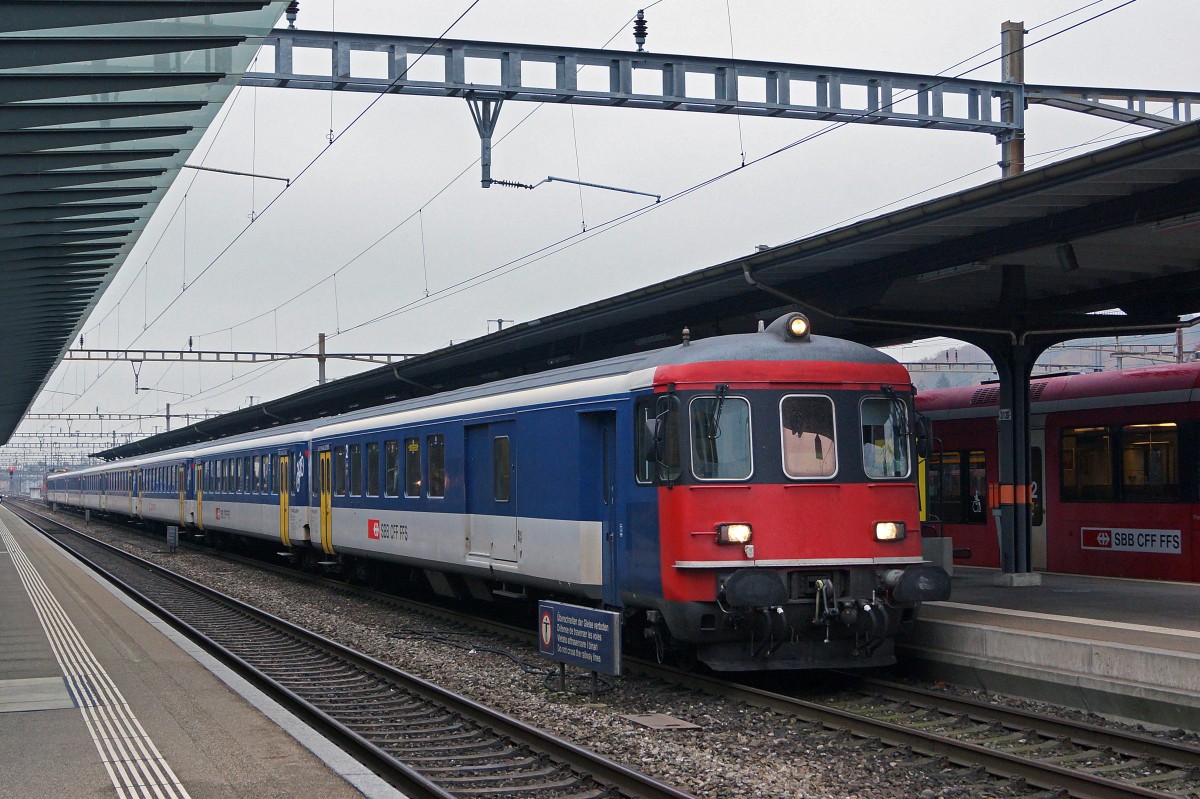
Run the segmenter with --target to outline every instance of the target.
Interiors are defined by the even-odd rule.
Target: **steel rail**
[[[738,685],[697,675],[681,675],[673,673],[669,678],[695,689],[733,700],[817,721],[828,726],[845,729],[858,736],[878,738],[891,745],[910,748],[924,754],[941,756],[956,764],[969,767],[980,766],[992,775],[1023,779],[1030,785],[1048,790],[1063,790],[1076,799],[1128,799],[1133,796],[1151,799],[1179,799],[1175,794],[1155,791],[1131,784],[1011,754],[979,745],[885,721],[881,721],[829,706],[751,687]]]
[[[120,589],[138,603],[166,621],[201,647],[310,725],[372,771],[415,799],[456,799],[453,795],[444,791],[407,766],[400,763],[329,717],[294,692],[278,684],[256,668],[156,602],[126,581],[117,576],[80,550],[61,540],[29,517],[34,516],[88,542],[102,550],[142,564],[152,573],[185,583],[191,582],[180,576],[25,507],[15,510],[13,503],[7,503],[10,510],[44,536]],[[195,583],[203,592],[219,598],[220,593]]]
[[[1078,799],[1113,799],[1133,797],[1152,799],[1177,799],[1177,795],[1020,756],[947,736],[872,718],[854,712],[693,673],[626,656],[626,667],[697,691],[809,720],[865,738],[876,738],[891,746],[906,747],[930,756],[940,756],[959,766],[980,767],[996,777],[1024,779],[1029,785],[1048,790],[1061,790]],[[1192,768],[1200,764],[1200,749],[1181,744],[1065,720],[1052,718],[945,695],[847,675],[865,692],[885,695],[889,689],[893,698],[904,701],[928,703],[940,712],[965,714],[973,718],[1020,729],[1030,729],[1049,737],[1064,736],[1083,746],[1109,747],[1121,753],[1159,759],[1164,764]],[[390,600],[482,629],[532,640],[533,632],[409,600],[401,600],[388,596]]]
[[[129,595],[278,700],[301,715],[375,771],[417,799],[452,799],[457,795],[447,791],[330,716],[302,696],[285,687],[187,621],[165,609],[147,595],[30,520],[25,514],[32,515],[154,574],[222,604],[345,661],[362,671],[403,684],[403,688],[464,718],[527,747],[619,791],[619,796],[643,799],[696,799],[684,792],[490,708],[253,607],[22,506],[18,516],[93,569],[105,575]]]
[[[905,701],[942,712],[958,714],[983,721],[996,722],[1015,729],[1031,728],[1042,735],[1050,737],[1065,737],[1077,743],[1096,748],[1108,747],[1121,753],[1155,759],[1161,763],[1177,765],[1182,768],[1200,769],[1200,747],[1146,735],[1101,727],[1090,723],[1053,718],[1018,709],[1001,706],[881,680],[856,677],[856,690],[875,693],[883,697],[897,701]]]

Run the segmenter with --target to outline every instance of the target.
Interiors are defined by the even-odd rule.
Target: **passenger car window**
[[[405,461],[405,497],[419,497],[421,489],[421,456],[419,439],[414,437],[404,439]]]
[[[986,458],[984,451],[979,450],[931,453],[928,462],[926,483],[928,495],[928,510],[934,520],[949,524],[984,524],[987,520],[987,504],[988,500]]]
[[[878,479],[907,477],[910,470],[908,443],[907,409],[898,398],[884,397],[863,399],[860,407],[864,469],[868,477]]]
[[[346,496],[346,477],[347,471],[346,450],[346,446],[339,446],[334,448],[334,462],[333,466],[334,476],[333,480],[334,484],[334,493],[340,496]]]
[[[434,498],[444,497],[446,488],[445,455],[445,448],[444,435],[440,434],[427,436],[427,443],[429,466],[429,473],[428,496]]]
[[[362,444],[351,444],[349,447],[349,462],[350,494],[356,496],[362,495]]]
[[[379,454],[379,444],[376,442],[368,442],[366,446],[366,473],[367,479],[366,494],[369,496],[379,496],[380,461]]]
[[[790,478],[830,477],[837,473],[837,459],[833,402],[828,396],[787,396],[781,401],[780,410],[784,472]]]
[[[748,401],[740,397],[719,395],[695,397],[690,404],[690,416],[692,467],[694,475],[701,480],[724,479],[739,480],[749,478],[752,472],[750,409]]]
[[[391,497],[398,497],[400,492],[399,459],[399,442],[395,440],[387,440],[385,444],[385,495]]]
[[[1112,468],[1112,443],[1110,431],[1105,427],[1087,427],[1062,430],[1061,492],[1063,501],[1113,501],[1115,497]]]
[[[1125,425],[1121,430],[1122,496],[1125,501],[1177,501],[1180,497],[1178,429],[1175,423]]]
[[[511,484],[510,451],[510,442],[507,435],[493,438],[493,471],[494,499],[498,502],[508,502],[510,498]]]

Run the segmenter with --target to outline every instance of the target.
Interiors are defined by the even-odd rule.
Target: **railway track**
[[[789,697],[779,705],[786,709],[799,702],[825,723],[941,757],[956,764],[981,767],[990,774],[1023,780],[1028,785],[1082,799],[1116,799],[1120,797],[1200,797],[1200,749],[1194,745],[1098,726],[881,681],[855,679],[855,689],[832,699],[810,702]]]
[[[685,793],[449,691],[311,633],[52,520],[22,509],[19,515],[260,687],[320,730],[385,779],[415,799],[446,799],[468,797],[547,799],[694,799]]]
[[[954,695],[845,675],[833,697],[816,700],[769,691],[627,658],[626,667],[722,699],[737,701],[810,722],[805,735],[856,745],[869,740],[921,754],[915,766],[932,771],[944,763],[956,781],[977,783],[981,791],[998,778],[1026,784],[1034,795],[1106,799],[1118,797],[1200,798],[1200,747],[1187,743],[1073,721],[962,698]],[[487,631],[532,641],[533,633],[405,600],[388,599]],[[295,570],[279,569],[297,577]],[[342,583],[338,590],[352,590]]]
[[[1017,780],[1053,795],[1092,799],[1127,799],[1131,797],[1175,799],[1200,797],[1200,747],[1193,744],[1083,723],[882,681],[844,675],[843,689],[828,699],[812,700],[666,669],[663,676],[698,690],[818,723],[826,730],[843,730],[862,738],[873,738],[963,767],[962,779],[976,779],[971,770],[981,770],[995,777]],[[640,664],[640,669],[663,670],[659,666]]]
[[[1041,759],[1062,763],[1084,763],[1086,768],[1126,783],[1144,787],[1163,786],[1173,795],[1200,796],[1200,748],[1194,744],[1075,721],[1066,721],[1012,708],[885,681],[864,679],[856,687],[858,694],[838,704],[844,709],[881,719],[892,719],[961,739],[987,743],[989,747],[1008,751],[1037,753]]]

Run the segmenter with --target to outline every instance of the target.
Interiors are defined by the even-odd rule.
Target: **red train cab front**
[[[637,404],[639,476],[658,484],[662,599],[649,632],[665,647],[693,648],[699,659],[718,670],[873,666],[894,662],[894,634],[920,601],[948,598],[950,580],[943,570],[922,561],[913,450],[912,393],[905,368],[878,351],[846,341],[809,336],[806,319],[795,313],[744,339],[744,347],[699,360],[662,365],[656,371],[654,393]]]

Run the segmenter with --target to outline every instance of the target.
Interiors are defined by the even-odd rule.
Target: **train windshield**
[[[910,464],[908,440],[907,410],[903,402],[894,397],[873,397],[864,399],[861,404],[861,422],[864,468],[867,476],[874,479],[907,477],[910,471]]]
[[[784,471],[789,478],[795,479],[833,476],[837,471],[837,453],[835,440],[834,408],[831,398],[823,396],[788,396],[783,399],[780,404]]]
[[[749,478],[752,472],[750,406],[746,399],[739,397],[727,397],[722,390],[717,395],[696,397],[690,402],[690,423],[693,472],[698,479],[715,479],[738,480]]]

